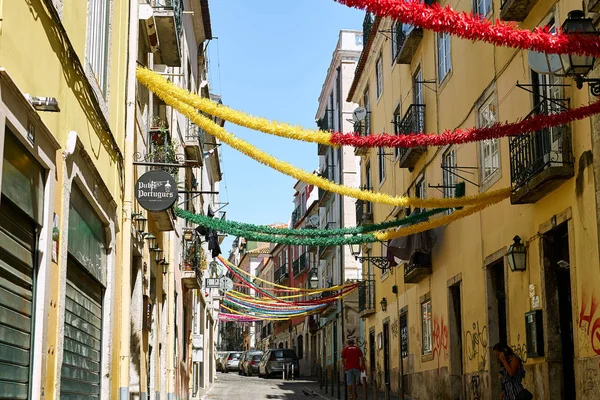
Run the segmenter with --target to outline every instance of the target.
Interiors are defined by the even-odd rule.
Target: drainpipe
[[[167,352],[167,400],[173,400],[175,397],[175,365],[179,361],[175,359],[175,331],[176,327],[175,314],[175,307],[178,307],[175,303],[175,279],[174,275],[175,261],[175,242],[176,234],[172,231],[169,235],[169,266],[167,274],[162,276],[167,278],[165,283],[167,290]],[[159,265],[159,273],[162,273],[161,268]]]
[[[130,0],[129,11],[128,54],[126,95],[126,115],[124,157],[124,192],[122,226],[122,246],[123,256],[121,260],[122,266],[121,289],[121,328],[119,370],[119,400],[129,400],[130,348],[131,324],[130,326],[131,280],[131,219],[133,200],[133,185],[134,171],[133,160],[135,129],[136,103],[135,99],[136,93],[136,80],[135,76],[138,36],[138,0]]]

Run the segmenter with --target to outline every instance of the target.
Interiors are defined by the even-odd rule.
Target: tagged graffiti
[[[443,352],[445,360],[447,358],[448,342],[448,327],[444,323],[443,317],[441,317],[440,320],[434,319],[433,342],[433,350],[434,358],[437,354],[438,358],[438,369],[439,367],[439,357]]]
[[[520,334],[518,334],[517,337],[517,343],[513,348],[514,353],[521,359],[523,363],[527,363],[527,347],[525,343],[521,344],[520,341]]]
[[[472,400],[480,400],[481,398],[481,379],[479,375],[474,375],[471,377],[470,386],[470,390],[472,397],[471,395]]]
[[[583,379],[583,394],[587,397],[592,398],[596,398],[600,397],[600,381],[599,377],[598,370],[594,368],[588,368],[584,370]]]
[[[392,323],[391,328],[392,337],[396,338],[398,337],[400,328],[399,327],[399,320],[397,319]]]
[[[582,333],[584,333],[592,350],[597,354],[600,355],[600,315],[595,314],[600,304],[594,293],[592,294],[590,303],[588,297],[586,291],[582,289],[581,306],[579,320],[579,327]]]
[[[465,335],[466,357],[471,361],[477,361],[479,370],[484,370],[486,367],[487,359],[488,337],[487,325],[483,325],[480,329],[479,321],[472,323],[472,330],[467,331]]]

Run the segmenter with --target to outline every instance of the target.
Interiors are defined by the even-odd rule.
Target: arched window
[[[278,348],[282,349],[283,347],[283,342],[280,342]]]
[[[303,357],[303,350],[304,346],[303,337],[302,335],[299,335],[297,339],[297,355],[299,359],[302,359]]]

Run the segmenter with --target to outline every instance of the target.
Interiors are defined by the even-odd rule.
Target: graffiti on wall
[[[598,300],[593,292],[592,293],[591,298],[588,298],[588,293],[584,290],[582,290],[580,314],[579,317],[579,322],[580,336],[579,334],[580,351],[587,351],[591,350],[600,356],[600,313],[597,313],[599,304]]]
[[[527,363],[527,347],[525,343],[521,344],[520,338],[520,334],[518,334],[517,337],[517,344],[513,346],[513,350],[516,355],[521,359],[523,363]]]
[[[472,329],[465,332],[465,341],[466,353],[468,360],[477,362],[478,368],[480,370],[485,370],[487,362],[488,340],[488,330],[486,325],[482,325],[481,328],[479,321],[472,323]]]
[[[583,375],[583,386],[582,391],[584,395],[588,398],[600,398],[600,375],[597,368],[589,367],[584,370]]]
[[[481,378],[478,374],[473,374],[471,378],[469,386],[472,400],[480,400],[481,398]]]
[[[391,330],[392,336],[393,338],[397,338],[399,335],[400,328],[399,325],[399,319],[396,319],[391,325]]]
[[[433,341],[433,354],[434,358],[437,357],[438,361],[438,371],[439,373],[441,355],[443,354],[445,360],[447,359],[448,351],[448,328],[444,321],[443,317],[439,318],[441,319],[434,318]]]

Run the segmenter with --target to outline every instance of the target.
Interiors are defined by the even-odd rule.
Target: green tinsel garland
[[[279,228],[235,222],[212,218],[180,209],[175,209],[176,215],[189,221],[221,232],[255,241],[284,244],[285,245],[330,246],[336,246],[350,244],[372,243],[378,241],[373,234],[359,234],[363,232],[369,232],[417,223],[425,220],[434,215],[445,211],[447,209],[435,209],[415,214],[399,220],[350,228],[330,229],[297,229]]]

